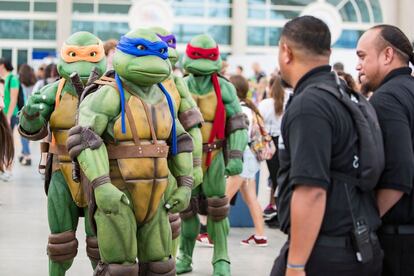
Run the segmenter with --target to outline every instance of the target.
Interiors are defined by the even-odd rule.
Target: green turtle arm
[[[28,100],[27,104],[23,108],[19,115],[20,128],[21,132],[28,134],[30,136],[37,133],[47,126],[47,122],[49,121],[51,113],[53,112],[55,103],[55,99],[57,91],[58,82],[56,82],[46,86],[32,94]]]
[[[198,185],[202,182],[203,176],[203,172],[201,167],[202,149],[202,137],[200,128],[200,124],[203,119],[201,113],[199,113],[198,108],[188,89],[187,85],[183,78],[174,75],[174,80],[181,97],[181,103],[180,105],[179,114],[195,108],[200,116],[200,119],[195,118],[197,124],[190,127],[187,131],[193,139],[193,160],[197,160],[193,166],[194,187]]]
[[[108,122],[120,113],[120,99],[117,91],[113,88],[109,86],[104,86],[94,93],[85,98],[81,105],[80,103],[78,125],[91,128],[97,135],[101,136],[107,128]],[[103,144],[96,150],[87,149],[83,150],[77,158],[81,167],[88,179],[92,181],[98,177],[109,174],[109,164],[108,157],[105,145]]]
[[[232,117],[238,114],[242,113],[241,107],[234,87],[232,84],[220,78],[220,82],[222,89],[222,95],[223,101],[225,105],[227,121]],[[247,129],[238,129],[234,131],[227,134],[227,146],[231,156],[231,151],[238,151],[239,153],[243,153],[247,145],[248,141]],[[234,157],[230,156],[228,163],[226,167],[226,175],[234,175],[242,173],[242,166],[243,166],[241,157]]]

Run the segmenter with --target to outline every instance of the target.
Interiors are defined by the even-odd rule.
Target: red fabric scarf
[[[219,50],[218,45],[214,48],[205,49],[191,46],[188,42],[186,50],[186,55],[192,59],[206,59],[214,61],[218,60],[219,56]]]
[[[209,138],[208,143],[212,143],[213,142],[215,138],[220,139],[224,139],[225,137],[225,131],[226,113],[223,101],[222,99],[221,90],[218,78],[217,73],[212,73],[211,78],[216,95],[217,99],[217,105],[212,130]],[[206,162],[206,166],[209,167],[211,163],[211,156],[212,152],[208,152],[207,155]]]

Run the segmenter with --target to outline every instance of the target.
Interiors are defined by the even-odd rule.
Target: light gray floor
[[[0,276],[42,276],[47,275],[47,264],[46,245],[49,232],[47,220],[47,202],[41,178],[37,172],[38,152],[38,142],[30,145],[34,152],[33,157],[34,164],[30,167],[23,167],[19,164],[15,164],[13,181],[5,183],[0,181]],[[269,240],[269,246],[264,248],[243,246],[238,243],[253,233],[253,228],[231,228],[228,242],[231,261],[232,275],[238,276],[251,275],[260,276],[269,275],[272,264],[286,238],[279,230],[265,229]],[[69,276],[92,275],[92,269],[89,264],[85,251],[83,219],[80,219],[77,237],[79,241],[79,252],[72,267],[67,274]],[[194,254],[194,272],[185,275],[211,275],[212,269],[210,263],[213,249],[197,245]],[[264,181],[260,181],[259,198],[264,207],[269,192]],[[267,170],[264,164],[262,171],[262,180],[267,178]]]

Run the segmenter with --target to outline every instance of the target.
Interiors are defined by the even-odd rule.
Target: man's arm
[[[326,202],[326,192],[323,188],[306,185],[297,185],[294,190],[291,201],[291,234],[288,258],[288,264],[295,265],[305,265],[311,253],[317,237],[320,230],[325,210]]]
[[[19,90],[18,88],[11,88],[10,91],[10,102],[8,110],[7,117],[9,123],[10,125],[12,115],[13,115],[17,102]]]
[[[381,217],[386,213],[400,200],[404,193],[400,191],[391,189],[379,189],[376,194],[377,198],[377,202],[379,210],[380,216]]]

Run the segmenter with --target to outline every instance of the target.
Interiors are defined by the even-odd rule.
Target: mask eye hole
[[[72,51],[68,53],[70,57],[75,57],[76,55],[77,54],[73,51]]]
[[[97,56],[97,52],[94,51],[90,53],[91,58],[92,57],[96,57]]]
[[[143,45],[139,45],[138,44],[137,49],[142,50],[146,50],[146,47]]]
[[[200,57],[202,55],[200,53],[196,52],[194,52],[194,56]]]
[[[174,44],[174,40],[172,39],[168,40],[167,42],[169,45]]]
[[[159,52],[162,54],[163,54],[165,53],[165,49],[163,48],[162,50],[161,48]]]
[[[217,56],[214,54],[210,54],[209,57],[211,58],[215,58]]]

